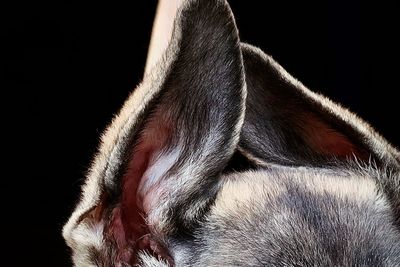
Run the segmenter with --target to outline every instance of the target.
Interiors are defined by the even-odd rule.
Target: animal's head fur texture
[[[64,238],[72,250],[74,265],[79,266],[355,266],[400,266],[400,153],[366,123],[349,111],[324,97],[312,92],[291,76],[270,57],[251,45],[241,43],[231,10],[225,0],[188,0],[181,7],[175,21],[172,39],[162,58],[145,76],[142,83],[136,88],[103,136],[101,145],[83,187],[81,200],[63,230]]]

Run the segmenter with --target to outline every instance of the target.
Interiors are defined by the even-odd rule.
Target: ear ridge
[[[371,157],[376,161],[399,166],[400,162],[400,153],[392,146],[367,123],[347,109],[325,97],[310,90],[294,78],[275,61],[261,50],[250,45],[242,43],[241,48],[243,54],[248,92],[246,117],[241,136],[240,146],[243,151],[252,154],[253,160],[257,159],[265,162],[266,165],[273,163],[284,164],[296,164],[296,162],[303,164],[308,161],[307,157],[325,157],[324,153],[316,153],[319,155],[313,155],[314,151],[307,142],[311,142],[315,139],[321,138],[319,128],[327,128],[322,132],[333,144],[327,144],[326,150],[335,149],[335,144],[342,142],[338,151],[333,151],[333,158],[342,156],[340,148],[354,150],[349,153],[345,151],[344,158],[350,158],[354,155],[368,161]],[[252,140],[259,139],[264,135],[269,136],[267,130],[275,130],[270,128],[279,128],[284,124],[283,128],[291,129],[296,128],[305,135],[296,141],[302,147],[305,142],[308,150],[300,157],[291,157],[285,142],[291,140],[279,139],[274,141],[281,147],[264,149],[258,152]],[[261,123],[255,122],[257,118],[261,120],[276,119],[277,116],[282,116],[274,126],[263,127]],[[260,94],[265,106],[256,110],[261,103],[257,103],[256,96],[260,98]],[[306,121],[313,118],[317,122],[313,125]],[[270,133],[275,136],[283,136],[282,132]],[[267,110],[268,116],[264,116],[260,110]],[[301,110],[291,110],[290,104]],[[298,132],[292,132],[291,135],[298,135]],[[324,140],[320,140],[322,144],[326,145]],[[279,114],[280,110],[287,113]],[[291,121],[292,117],[299,119]],[[316,120],[312,116],[318,116]],[[268,142],[273,142],[266,140],[260,140]],[[311,126],[315,128],[307,128]]]

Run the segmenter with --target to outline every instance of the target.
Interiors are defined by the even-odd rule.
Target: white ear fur
[[[153,205],[151,204],[157,201],[155,194],[150,194],[150,190],[156,187],[157,185],[170,169],[177,161],[182,152],[178,147],[166,153],[157,154],[152,157],[149,162],[149,166],[143,175],[143,178],[140,183],[138,187],[138,191],[139,197],[143,199],[143,207],[145,211],[150,209]],[[151,199],[148,197],[145,196],[151,196]]]

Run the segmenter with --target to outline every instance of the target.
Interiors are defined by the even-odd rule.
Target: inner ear
[[[172,259],[163,242],[153,235],[153,230],[148,216],[166,187],[162,186],[163,181],[161,179],[177,161],[176,157],[171,157],[171,152],[179,156],[178,147],[174,141],[176,123],[167,116],[168,112],[161,103],[157,103],[147,112],[140,128],[131,138],[132,142],[127,147],[126,162],[123,166],[122,178],[120,180],[121,186],[115,193],[113,187],[111,190],[112,194],[103,193],[102,202],[89,214],[96,222],[101,220],[106,222],[104,229],[105,239],[111,244],[117,261],[134,264],[137,262],[136,253],[141,250],[167,262],[171,263]]]

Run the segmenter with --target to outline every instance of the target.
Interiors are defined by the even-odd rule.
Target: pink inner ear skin
[[[111,217],[111,222],[108,228],[108,235],[112,240],[116,247],[117,253],[117,261],[123,263],[128,263],[132,265],[137,264],[137,259],[136,257],[138,250],[146,250],[150,253],[154,252],[149,241],[150,231],[146,224],[145,218],[145,214],[143,210],[142,203],[137,197],[136,191],[137,192],[140,180],[147,167],[149,159],[152,149],[148,147],[147,151],[141,151],[140,156],[136,160],[132,161],[129,171],[123,178],[123,188],[120,205],[119,205],[113,209]]]
[[[342,159],[355,156],[361,159],[367,159],[367,155],[361,150],[356,147],[346,136],[339,132],[335,130],[312,114],[307,114],[303,122],[305,122],[305,127],[304,125],[300,126],[305,133],[305,137],[307,141],[311,146],[314,149],[321,154],[329,156],[330,155]]]
[[[144,207],[144,202],[149,203],[148,197],[154,198],[156,193],[153,187],[149,188],[147,192],[138,192],[140,184],[147,178],[145,174],[149,167],[150,162],[155,153],[160,150],[165,145],[168,131],[166,128],[162,128],[154,122],[149,122],[146,126],[146,130],[143,132],[140,143],[136,146],[130,163],[126,173],[122,179],[122,190],[121,201],[119,205],[113,209],[112,213],[111,222],[108,228],[108,235],[116,245],[118,261],[122,263],[137,264],[137,260],[136,255],[139,250],[146,250],[148,253],[156,255],[170,262],[170,258],[164,248],[157,242],[151,238],[151,232],[146,222],[148,213],[151,208],[150,206]],[[157,201],[153,199],[151,202]]]
[[[139,180],[146,167],[148,154],[136,160],[127,175],[123,176],[123,189],[120,204],[112,210],[111,221],[108,229],[108,235],[112,242],[115,244],[117,252],[117,261],[125,263],[135,264],[137,263],[136,254],[138,247],[138,240],[149,233],[143,215],[141,204],[137,200],[136,196]]]

